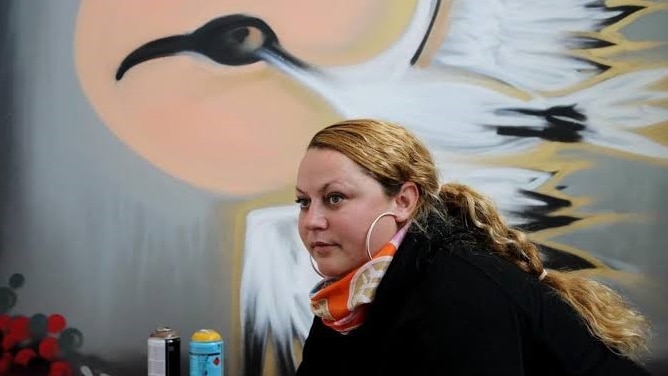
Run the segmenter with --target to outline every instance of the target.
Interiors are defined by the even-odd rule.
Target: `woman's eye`
[[[344,197],[342,195],[338,194],[332,194],[327,197],[327,199],[328,203],[332,205],[336,205],[340,203],[344,200]]]
[[[299,205],[300,208],[308,208],[310,202],[308,199],[304,198],[298,198],[294,201]]]

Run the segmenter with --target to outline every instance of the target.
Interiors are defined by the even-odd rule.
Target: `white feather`
[[[461,68],[503,81],[517,87],[528,88],[534,91],[565,89],[597,74],[596,65],[581,59],[574,59],[571,52],[577,43],[577,33],[599,31],[604,21],[616,16],[621,12],[606,9],[600,6],[592,6],[593,0],[454,0],[450,12],[450,24],[447,37],[440,47],[434,60],[434,64]]]
[[[242,333],[246,332],[246,318],[251,316],[250,309],[254,317],[252,331],[266,338],[269,334],[281,346],[291,346],[294,335],[300,342],[306,338],[313,318],[309,305],[309,291],[320,278],[310,266],[309,256],[300,239],[297,228],[298,207],[294,205],[273,207],[254,210],[247,215],[240,298],[242,319]]]

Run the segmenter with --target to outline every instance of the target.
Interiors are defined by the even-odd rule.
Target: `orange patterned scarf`
[[[409,226],[407,223],[393,237],[390,241],[381,248],[371,260],[339,279],[327,278],[319,282],[311,291],[311,310],[316,316],[320,317],[325,325],[343,334],[348,333],[362,324],[364,320],[368,303],[373,301],[376,289],[385,273]]]

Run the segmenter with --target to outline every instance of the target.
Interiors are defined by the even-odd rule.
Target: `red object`
[[[58,361],[56,362],[52,362],[50,365],[50,369],[48,375],[49,376],[73,376],[73,373],[71,367],[66,363],[62,361]]]
[[[19,350],[15,357],[14,358],[14,363],[24,366],[28,366],[28,363],[38,355],[30,348],[25,348],[20,350]]]
[[[58,357],[59,353],[59,347],[57,339],[53,337],[46,337],[39,343],[38,350],[41,357],[48,360],[52,360]]]
[[[13,360],[12,355],[9,353],[5,353],[1,355],[0,356],[0,376],[9,375],[9,373]]]
[[[3,332],[7,332],[9,328],[9,324],[11,319],[9,315],[5,314],[1,314],[3,315],[0,315],[0,331]]]
[[[60,333],[66,326],[66,320],[62,315],[58,314],[53,314],[48,317],[47,322],[47,329],[49,333]]]
[[[13,334],[9,333],[8,333],[3,337],[2,344],[2,348],[5,352],[10,350],[17,344],[18,340]]]
[[[26,340],[30,338],[29,324],[30,321],[28,317],[19,315],[14,317],[10,320],[9,327],[9,333],[13,336],[19,341]]]

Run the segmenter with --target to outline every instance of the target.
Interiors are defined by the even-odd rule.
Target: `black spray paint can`
[[[176,331],[168,327],[159,327],[150,334],[147,344],[148,376],[180,376],[180,347],[181,341],[180,337]]]

